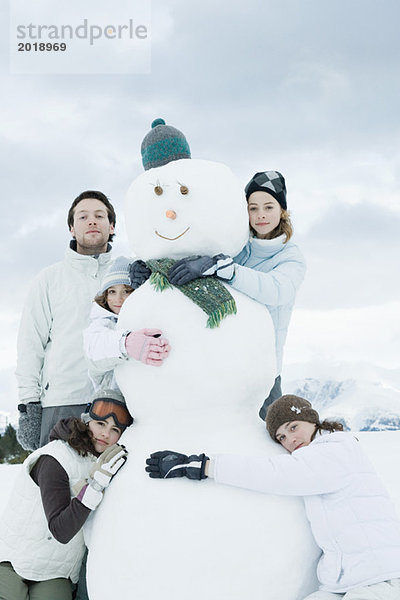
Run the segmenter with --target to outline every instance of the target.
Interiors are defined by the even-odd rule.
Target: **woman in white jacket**
[[[82,527],[91,513],[98,507],[113,477],[124,464],[127,457],[126,449],[117,443],[122,433],[133,421],[122,395],[114,390],[104,390],[95,396],[80,419],[70,418],[59,421],[50,433],[50,442],[28,456],[17,479],[8,504],[0,520],[0,600],[72,600],[72,584],[77,583],[85,548]]]
[[[205,454],[188,456],[168,451],[154,453],[146,462],[150,477],[165,478],[186,476],[190,479],[214,478],[216,482],[271,494],[302,496],[315,540],[323,552],[316,571],[321,587],[305,600],[398,600],[400,596],[400,523],[387,492],[355,436],[349,432],[343,432],[340,424],[325,421],[321,423],[318,414],[307,400],[293,395],[286,395],[275,401],[268,409],[266,424],[272,439],[283,446],[291,454],[266,457],[251,457],[231,455],[218,455],[210,459]]]
[[[145,329],[133,332],[118,328],[118,316],[122,306],[128,296],[144,282],[150,276],[150,271],[142,261],[132,261],[122,256],[116,259],[109,268],[104,278],[102,287],[94,300],[90,316],[90,324],[83,333],[84,345],[84,351],[89,365],[89,373],[96,390],[100,387],[110,387],[118,389],[113,373],[114,369],[122,362],[131,358],[135,359],[152,366],[161,366],[169,353],[170,347],[167,339],[160,337],[162,333],[160,329]]]

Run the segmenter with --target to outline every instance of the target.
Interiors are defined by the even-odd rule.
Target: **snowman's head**
[[[163,166],[147,170],[134,181],[128,190],[125,213],[127,234],[133,251],[139,257],[145,260],[168,257],[176,259],[195,254],[213,255],[222,253],[234,256],[242,249],[248,238],[249,231],[246,199],[240,183],[229,168],[223,164],[194,159],[181,159],[169,163]]]

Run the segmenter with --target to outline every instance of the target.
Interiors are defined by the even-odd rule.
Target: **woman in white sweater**
[[[274,441],[281,444],[290,454],[256,457],[220,454],[210,459],[205,454],[188,456],[168,451],[154,453],[147,461],[149,475],[156,478],[185,477],[192,479],[214,478],[216,482],[271,494],[302,496],[315,540],[322,552],[317,571],[320,588],[304,600],[398,600],[400,596],[400,523],[387,492],[355,436],[349,432],[343,432],[340,424],[320,421],[318,414],[306,399],[286,394],[269,406],[266,422],[268,431]]]
[[[123,304],[130,294],[142,284],[150,276],[150,271],[142,260],[133,261],[120,255],[111,265],[105,275],[101,289],[95,298],[90,315],[90,323],[83,333],[85,355],[88,363],[90,377],[96,389],[107,387],[118,388],[114,378],[114,369],[123,362],[131,358],[153,366],[161,366],[169,353],[170,347],[167,340],[161,337],[162,332],[158,329],[144,329],[137,331],[124,330],[118,327],[118,316]]]

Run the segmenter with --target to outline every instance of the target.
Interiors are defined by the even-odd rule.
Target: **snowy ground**
[[[398,475],[398,457],[400,453],[400,431],[386,431],[384,432],[365,432],[356,434],[375,467],[386,485],[400,515],[400,479]],[[15,479],[21,469],[21,465],[0,465],[0,515],[7,501]],[[293,543],[301,547],[303,543],[301,539],[292,539]],[[277,525],[277,530],[274,534],[278,535],[279,531],[279,525]],[[312,563],[310,561],[310,572],[311,574]],[[301,534],[294,532],[295,537]],[[278,517],[276,522],[279,523]]]

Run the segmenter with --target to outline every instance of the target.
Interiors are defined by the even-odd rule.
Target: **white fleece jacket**
[[[110,252],[101,254],[96,258],[78,253],[68,247],[63,261],[50,266],[39,273],[31,285],[22,315],[19,329],[17,347],[17,368],[16,372],[20,402],[25,403],[40,400],[44,407],[84,404],[93,392],[93,387],[89,379],[83,351],[82,332],[87,325],[91,303],[101,285],[101,280],[111,260]]]
[[[251,457],[231,455],[217,455],[213,460],[213,476],[217,482],[270,494],[303,496],[306,512],[316,541],[323,553],[318,565],[317,574],[323,591],[343,593],[354,587],[367,585],[400,577],[400,522],[387,492],[357,439],[352,433],[337,432],[319,436],[309,445],[290,454],[267,457]]]

